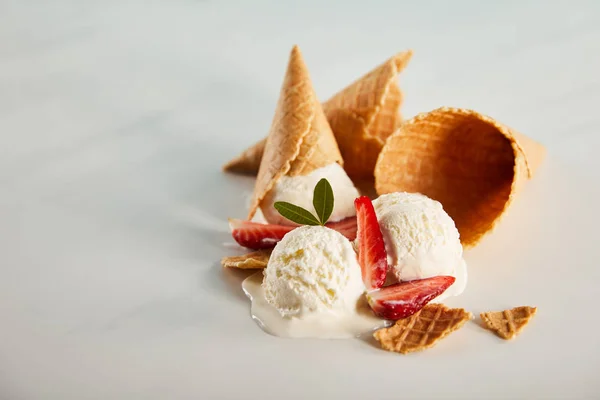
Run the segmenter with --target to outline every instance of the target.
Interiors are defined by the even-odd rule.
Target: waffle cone
[[[401,117],[399,110],[403,96],[397,84],[397,76],[407,65],[412,55],[411,50],[397,54],[332,97],[324,106],[325,111],[335,135],[343,157],[345,161],[345,168],[348,175],[354,178],[372,178],[377,158],[387,138],[394,132],[401,122]]]
[[[343,164],[341,154],[321,105],[318,101],[311,82],[308,71],[299,48],[295,46],[292,51],[272,124],[265,145],[264,152],[259,169],[249,213],[248,220],[253,217],[262,200],[280,178],[284,176],[293,176],[306,175],[314,170],[336,162]]]
[[[418,116],[404,123],[388,140],[379,156],[375,171],[375,184],[378,194],[400,191],[419,192],[441,202],[444,208],[454,220],[459,231],[463,245],[472,247],[488,232],[494,228],[524,182],[531,178],[544,157],[545,151],[541,145],[492,119],[470,110],[444,107]]]
[[[241,174],[257,175],[258,173],[266,144],[268,138],[264,138],[256,143],[228,162],[223,167],[223,171]]]
[[[256,175],[258,172],[266,143],[266,138],[259,141],[223,166],[223,170],[235,173],[252,175]]]
[[[397,129],[402,119],[399,111],[403,98],[402,92],[396,83],[398,74],[405,68],[412,56],[412,50],[399,53],[371,71],[336,94],[322,106],[339,146],[347,173],[354,178],[372,178],[377,157],[387,138]],[[232,172],[257,173],[267,139],[263,139],[224,166],[224,170]]]

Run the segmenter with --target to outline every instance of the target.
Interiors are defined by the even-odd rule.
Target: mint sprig
[[[273,207],[285,218],[300,225],[325,225],[333,210],[334,206],[334,197],[332,188],[327,179],[323,178],[316,185],[313,192],[313,203],[317,216],[314,215],[309,211],[299,206],[286,202],[275,202]]]
[[[276,203],[275,201],[274,206],[279,213],[287,219],[296,223],[304,225],[321,225],[321,223],[312,213],[305,209],[299,206],[286,202],[281,201]]]
[[[323,225],[327,222],[333,210],[334,202],[333,191],[331,186],[327,180],[323,178],[317,184],[314,189],[313,196],[313,205],[319,219]]]

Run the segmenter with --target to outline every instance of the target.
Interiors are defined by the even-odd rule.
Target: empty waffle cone
[[[292,50],[285,77],[282,86],[274,117],[266,143],[258,174],[250,207],[248,219],[252,219],[262,200],[280,178],[284,176],[295,176],[306,175],[314,170],[336,162],[343,165],[339,149],[325,115],[312,86],[308,71],[299,48],[295,46]]]
[[[332,97],[324,106],[325,111],[335,135],[345,163],[345,169],[349,176],[356,178],[372,178],[377,158],[386,140],[400,126],[401,116],[399,111],[402,100],[402,93],[397,84],[397,76],[407,65],[412,55],[411,50],[397,54]]]
[[[396,129],[400,125],[402,118],[399,111],[403,98],[402,93],[397,84],[397,76],[406,66],[412,56],[412,50],[397,54],[336,94],[322,106],[338,143],[347,173],[354,178],[372,178],[376,160],[386,140]],[[251,174],[257,173],[266,142],[265,138],[223,166],[226,171]]]
[[[252,175],[256,175],[258,172],[266,143],[266,138],[259,141],[223,166],[223,170],[235,173]]]
[[[545,152],[543,146],[488,117],[471,110],[444,107],[418,116],[406,122],[389,138],[379,156],[375,171],[375,184],[378,194],[401,191],[422,193],[441,202],[444,208],[454,220],[464,246],[473,246],[488,232],[494,228],[524,182],[531,178],[543,159]]]

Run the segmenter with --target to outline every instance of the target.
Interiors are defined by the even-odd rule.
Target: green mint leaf
[[[324,225],[330,217],[334,207],[334,197],[332,188],[330,184],[327,179],[323,178],[317,184],[314,189],[313,200],[313,205],[317,213],[317,216],[321,222],[322,225]]]
[[[320,225],[319,221],[312,213],[301,207],[292,204],[287,202],[283,202],[275,202],[274,205],[275,209],[284,217],[289,220],[296,223],[304,225]]]

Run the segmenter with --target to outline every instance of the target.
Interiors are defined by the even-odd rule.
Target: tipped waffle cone
[[[252,146],[223,166],[223,170],[235,173],[253,175],[257,174],[263,154],[266,142],[266,138],[265,138]]]
[[[345,162],[345,169],[352,178],[372,178],[377,158],[386,140],[396,129],[399,125],[401,120],[399,109],[402,102],[402,93],[397,84],[397,76],[406,66],[412,56],[412,52],[408,51],[397,54],[332,97],[324,106],[325,111],[335,135]]]
[[[343,164],[339,149],[325,115],[312,86],[308,71],[299,48],[295,46],[292,51],[272,124],[265,146],[250,207],[248,219],[253,217],[262,200],[280,178],[284,176],[293,176],[306,175],[314,170],[336,162]]]
[[[457,308],[451,309],[441,304],[429,304],[409,318],[399,320],[391,327],[378,330],[374,334],[375,339],[380,342],[381,347],[386,350],[398,352],[404,354],[418,351],[432,347],[440,340],[463,326],[463,324],[472,318],[472,314],[462,309]]]
[[[355,178],[372,178],[377,157],[387,139],[400,124],[402,119],[399,111],[403,98],[402,93],[397,84],[397,76],[406,66],[412,56],[412,50],[399,53],[371,71],[336,94],[322,106],[338,143],[345,165],[346,173]],[[257,173],[266,141],[263,139],[224,166],[224,170],[232,172]]]
[[[267,250],[260,250],[239,256],[235,256],[223,257],[221,261],[222,266],[226,268],[251,269],[261,269],[266,268],[272,251],[271,248]]]
[[[228,162],[223,167],[223,171],[241,174],[257,175],[263,155],[267,140],[267,138],[264,138],[259,141]]]
[[[487,328],[495,333],[500,337],[506,340],[514,338],[534,316],[537,310],[536,307],[521,306],[512,309],[496,312],[489,312],[481,313],[480,316]]]
[[[401,191],[422,193],[441,202],[444,208],[454,220],[464,246],[473,246],[488,232],[494,228],[524,182],[531,178],[544,157],[545,149],[539,144],[492,119],[470,110],[444,107],[418,116],[404,123],[388,140],[379,156],[375,171],[375,184],[378,194]]]

